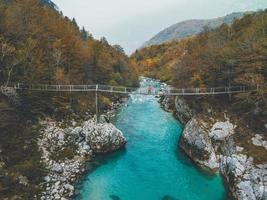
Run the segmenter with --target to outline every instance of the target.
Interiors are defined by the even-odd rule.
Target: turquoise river
[[[97,158],[97,162],[88,164],[89,169],[84,178],[78,186],[79,195],[76,199],[83,200],[222,200],[226,199],[224,186],[221,177],[218,175],[212,176],[202,172],[196,168],[192,162],[179,150],[178,141],[182,131],[182,127],[172,115],[162,110],[156,97],[132,95],[127,104],[118,111],[114,124],[123,132],[128,142],[125,149],[110,155],[102,156]],[[157,83],[153,82],[155,88]]]

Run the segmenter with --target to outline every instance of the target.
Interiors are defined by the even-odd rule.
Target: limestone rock
[[[198,120],[198,118],[194,118],[189,122],[187,123],[183,132],[182,136],[180,140],[180,147],[188,154],[190,158],[202,167],[206,168],[212,171],[217,171],[219,168],[219,163],[217,158],[216,157],[215,151],[212,145],[211,138],[210,140],[207,130],[203,129],[204,124],[200,125],[201,121]]]
[[[256,200],[256,198],[254,194],[253,189],[251,185],[250,181],[243,181],[237,184],[237,186],[238,192],[237,190],[237,195],[238,195],[240,199],[245,200]]]
[[[172,98],[168,96],[164,96],[161,100],[161,106],[165,111],[170,112],[171,111],[173,106],[172,107],[173,102],[172,104],[173,101],[173,98]]]
[[[243,154],[245,148],[241,145],[237,146],[234,135],[235,133],[235,125],[231,123],[229,119],[226,116],[227,121],[216,121],[214,118],[206,119],[198,115],[194,116],[192,111],[188,106],[185,101],[176,96],[174,113],[175,117],[185,124],[184,130],[179,142],[180,146],[189,157],[198,165],[202,168],[210,170],[214,172],[220,170],[226,181],[231,195],[230,199],[241,200],[263,200],[267,199],[267,165],[262,164],[260,165],[255,165],[252,157],[249,157]],[[263,136],[258,134],[251,138],[253,145],[267,148],[267,142],[263,140]],[[166,99],[163,103],[171,104]],[[267,124],[265,124],[265,128],[267,129]]]
[[[193,116],[193,115],[192,111],[184,100],[179,97],[176,97],[175,100],[175,109],[174,114],[177,119],[179,119],[180,122],[184,124],[186,124]]]
[[[66,199],[70,199],[74,194],[74,184],[79,174],[85,171],[84,166],[86,161],[92,157],[93,151],[96,153],[104,153],[116,150],[124,145],[126,141],[121,132],[111,124],[105,123],[96,124],[94,120],[87,121],[81,126],[73,127],[69,127],[65,129],[60,128],[57,124],[51,120],[47,120],[47,122],[41,122],[43,126],[47,126],[42,131],[42,137],[37,141],[42,154],[43,163],[47,166],[48,173],[44,180],[43,186],[44,190],[40,199],[44,200],[59,199],[63,200]],[[60,150],[66,147],[70,147],[72,145],[74,156],[73,158],[59,158],[53,156]],[[76,121],[72,121],[72,125],[77,125]]]
[[[82,130],[82,127],[76,127],[72,130],[71,134],[74,135],[79,136],[82,132],[83,128]]]
[[[126,140],[121,131],[117,129],[114,125],[110,123],[96,124],[93,120],[89,120],[84,124],[83,131],[86,136],[86,140],[91,148],[92,148],[93,152],[98,153],[106,153],[111,152],[118,149],[122,147],[126,144]],[[90,127],[94,127],[93,129]]]
[[[254,166],[252,158],[242,154],[235,154],[230,157],[223,157],[221,163],[221,171],[223,175],[229,183],[229,188],[234,199],[247,200],[262,200],[266,199],[267,179],[266,181],[267,171],[267,165],[260,165]]]
[[[221,170],[225,173],[223,174],[228,174],[232,176],[230,177],[237,178],[244,174],[245,168],[245,166],[250,164],[247,159],[247,157],[246,155],[238,154],[239,155],[234,154],[234,155],[228,157],[224,157],[224,158],[221,163]]]
[[[255,137],[252,138],[252,143],[256,146],[264,147],[267,151],[267,141],[264,141],[262,136],[258,134],[256,134]]]
[[[109,118],[105,115],[100,115],[99,119],[99,123],[109,123],[110,122]]]
[[[54,172],[61,173],[63,172],[62,166],[60,164],[56,163],[52,166],[51,170]]]
[[[20,184],[25,185],[23,186],[27,186],[29,181],[27,177],[25,176],[20,175],[18,178]]]
[[[222,141],[226,138],[233,134],[234,132],[234,128],[235,128],[233,124],[228,121],[224,122],[216,122],[213,126],[209,134],[210,137],[215,140]]]

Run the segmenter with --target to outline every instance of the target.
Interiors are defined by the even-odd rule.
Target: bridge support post
[[[98,85],[96,85],[95,99],[96,113],[96,123],[98,123]]]
[[[200,91],[200,89],[198,88],[196,88],[196,94],[199,95]]]
[[[231,94],[232,90],[231,92],[231,87],[229,87],[227,88],[229,101],[233,100],[232,99],[232,92]]]

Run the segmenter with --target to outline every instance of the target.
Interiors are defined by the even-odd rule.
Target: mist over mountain
[[[231,24],[235,19],[240,18],[246,14],[246,12],[235,12],[237,13],[232,13],[223,17],[212,19],[203,20],[199,19],[182,21],[167,28],[160,32],[151,39],[144,44],[143,47],[157,44],[161,44],[167,42],[175,40],[179,40],[189,36],[195,35],[203,31],[204,28],[207,27],[213,29],[218,27],[222,25],[223,24]]]

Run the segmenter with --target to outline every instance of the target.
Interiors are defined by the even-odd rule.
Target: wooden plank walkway
[[[259,85],[255,87],[238,86],[230,87],[225,87],[203,88],[184,88],[178,89],[169,87],[158,89],[154,89],[149,93],[146,88],[140,88],[122,87],[118,86],[100,85],[34,85],[16,84],[13,89],[20,90],[38,91],[57,92],[103,92],[107,93],[126,94],[152,95],[155,96],[161,95],[176,96],[187,96],[210,95],[216,95],[229,94],[244,93],[256,91],[261,88]]]

